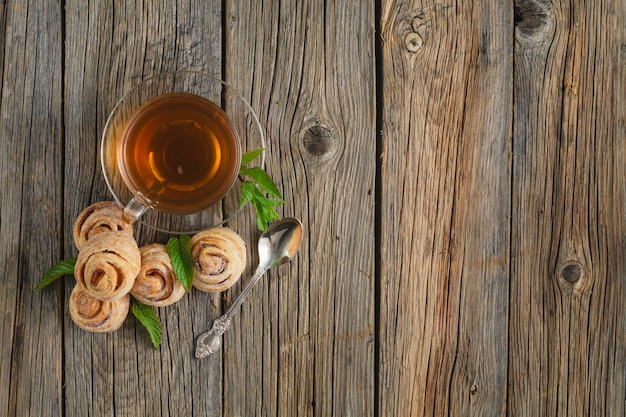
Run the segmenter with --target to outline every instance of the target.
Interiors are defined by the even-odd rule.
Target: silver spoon
[[[237,310],[264,273],[271,268],[289,262],[299,249],[302,238],[302,225],[300,221],[294,218],[285,218],[272,224],[268,228],[260,237],[258,244],[259,264],[252,278],[239,296],[223,316],[215,320],[211,329],[198,337],[195,355],[198,358],[203,358],[219,350],[223,333],[229,328],[231,320]]]

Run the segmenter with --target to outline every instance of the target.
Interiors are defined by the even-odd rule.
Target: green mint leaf
[[[65,275],[73,274],[76,262],[76,258],[70,258],[58,262],[45,273],[35,288],[35,291],[39,291],[49,285],[55,281],[59,278]]]
[[[270,222],[274,220],[279,220],[280,218],[274,207],[284,204],[281,193],[277,186],[268,174],[261,167],[247,167],[246,164],[252,161],[262,154],[264,148],[260,148],[243,155],[239,173],[242,176],[248,177],[251,181],[247,180],[243,182],[241,188],[242,196],[240,204],[240,208],[251,202],[256,213],[257,227],[262,231],[266,230]]]
[[[257,197],[260,192],[254,183],[249,181],[245,181],[242,185],[242,197],[240,205],[240,209],[244,206],[249,202],[253,201]]]
[[[262,191],[252,182],[246,181],[242,186],[242,198],[240,207],[243,207],[246,203],[251,202],[255,210],[257,217],[257,225],[260,230],[264,231],[272,220],[278,220],[281,218],[273,207],[284,204],[284,200],[273,199],[266,197]]]
[[[251,162],[262,154],[264,150],[264,148],[259,148],[252,151],[243,154],[241,160],[241,165],[243,165],[247,164]]]
[[[246,168],[248,167],[241,167],[240,173],[253,179],[255,183],[269,195],[277,198],[281,198],[281,194],[279,189],[269,175],[262,169],[258,167]]]
[[[256,200],[265,206],[270,207],[279,206],[285,203],[284,202],[283,200],[282,200],[264,197],[265,196],[259,196],[254,199]]]
[[[190,236],[186,235],[179,236],[179,240],[181,255],[183,258],[183,262],[186,268],[188,273],[191,274],[191,279],[193,279],[193,260],[191,252]]]
[[[171,260],[174,273],[185,289],[186,291],[190,291],[192,287],[193,277],[194,272],[192,255],[190,249],[190,238],[186,235],[182,235],[177,238],[170,238],[167,244],[167,248],[170,259]]]
[[[150,336],[153,345],[157,350],[161,344],[162,332],[160,321],[153,307],[144,304],[136,300],[131,307],[133,314],[146,329]]]
[[[265,204],[260,200],[256,199],[252,202],[254,207],[257,214],[257,226],[261,231],[265,231],[270,223],[274,220],[279,220],[280,217],[272,205]]]

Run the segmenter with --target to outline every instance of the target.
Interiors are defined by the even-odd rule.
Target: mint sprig
[[[70,258],[58,262],[47,271],[36,286],[34,291],[38,291],[46,287],[55,281],[59,278],[65,275],[69,275],[74,273],[75,266],[77,258]]]
[[[276,212],[275,207],[284,204],[281,193],[277,186],[271,178],[264,170],[259,167],[248,167],[246,165],[253,161],[263,153],[264,149],[260,148],[243,154],[239,174],[250,179],[242,182],[242,196],[240,208],[244,206],[248,203],[252,204],[256,212],[257,226],[261,231],[265,231],[270,223],[274,220],[279,220],[281,216]]]
[[[251,162],[257,158],[264,152],[264,148],[259,148],[243,154],[241,160],[241,165],[246,165]]]
[[[193,261],[191,253],[189,236],[185,235],[182,235],[177,238],[174,237],[169,239],[167,243],[167,249],[172,265],[174,273],[185,289],[187,291],[191,291],[194,272]]]
[[[161,323],[153,307],[144,304],[135,300],[131,308],[133,314],[146,329],[148,332],[153,345],[157,350],[161,344],[162,334]]]

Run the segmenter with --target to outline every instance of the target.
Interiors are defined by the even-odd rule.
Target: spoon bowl
[[[302,239],[302,223],[297,219],[289,217],[271,224],[268,228],[260,237],[258,243],[259,264],[252,278],[238,297],[224,315],[217,319],[210,330],[202,334],[197,340],[196,350],[195,354],[197,358],[203,358],[219,350],[223,333],[229,328],[232,317],[250,292],[266,271],[273,267],[287,263],[293,258],[299,249]]]

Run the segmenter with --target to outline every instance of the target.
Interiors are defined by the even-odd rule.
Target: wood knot
[[[408,51],[413,53],[418,52],[421,48],[423,44],[423,40],[421,36],[416,32],[408,32],[405,36],[404,40],[405,46]]]
[[[583,274],[583,266],[579,263],[575,261],[571,261],[566,263],[563,267],[560,272],[561,277],[567,282],[571,284],[575,284],[577,282],[582,278]]]
[[[335,139],[334,130],[330,127],[319,124],[310,127],[305,130],[302,137],[302,142],[305,150],[308,154],[320,157],[330,152],[334,145]]]
[[[553,25],[553,17],[550,8],[550,2],[545,0],[518,0],[514,7],[514,21],[518,35],[526,41],[541,41],[550,32]]]
[[[428,39],[429,33],[433,25],[433,21],[435,13],[431,13],[427,10],[423,9],[417,9],[409,10],[407,9],[398,14],[393,21],[393,25],[383,27],[381,35],[383,43],[387,37],[387,29],[393,30],[393,34],[388,34],[394,37],[394,44],[400,49],[407,60],[414,64]]]
[[[309,128],[305,131],[303,138],[304,147],[308,153],[316,156],[320,156],[328,152],[331,144],[333,134],[332,134],[331,130],[323,126],[317,125]]]

